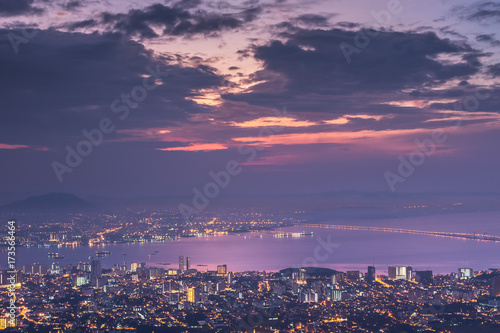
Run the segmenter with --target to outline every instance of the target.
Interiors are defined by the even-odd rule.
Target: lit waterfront
[[[30,248],[22,247],[18,248],[18,264],[20,269],[24,264],[36,262],[49,264],[55,260],[48,257],[48,252],[57,252],[65,259],[56,260],[62,264],[90,261],[90,257],[96,258],[96,252],[106,250],[112,253],[100,259],[105,267],[111,268],[116,264],[135,262],[144,262],[149,266],[175,268],[178,255],[191,256],[193,267],[202,271],[215,269],[216,265],[224,263],[234,271],[259,270],[275,271],[287,267],[301,267],[306,259],[311,256],[318,245],[318,239],[329,240],[340,245],[332,254],[322,261],[317,262],[316,266],[325,267],[339,270],[364,269],[369,265],[375,264],[379,272],[385,271],[389,265],[411,265],[419,269],[431,269],[437,273],[448,273],[460,267],[472,267],[476,269],[487,269],[498,265],[498,244],[493,242],[484,242],[399,233],[376,233],[372,231],[332,230],[320,228],[292,227],[277,230],[277,232],[312,232],[314,236],[288,237],[274,237],[273,233],[251,233],[217,236],[182,238],[178,241],[110,245],[89,247],[83,246],[73,248],[69,247]]]

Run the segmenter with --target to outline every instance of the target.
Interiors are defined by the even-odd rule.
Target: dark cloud
[[[497,87],[478,87],[480,86],[467,85],[462,94],[455,96],[442,96],[448,98],[456,98],[455,102],[445,103],[434,103],[429,106],[430,108],[440,110],[454,110],[474,112],[484,112],[499,113],[498,106],[500,102],[500,89]],[[481,98],[477,98],[478,95]]]
[[[469,20],[474,21],[481,21],[491,19],[496,19],[496,20],[500,19],[500,3],[492,1],[489,1],[477,4],[476,4],[469,8],[470,13],[465,17]]]
[[[500,75],[500,63],[496,63],[498,64],[490,65],[488,68],[488,72],[495,77],[499,77]]]
[[[108,117],[119,123],[120,129],[130,129],[155,127],[185,119],[191,114],[207,111],[186,98],[195,96],[197,90],[223,85],[224,81],[209,67],[181,67],[169,65],[167,59],[156,59],[140,44],[133,42],[118,34],[92,34],[66,33],[51,31],[40,31],[28,43],[20,46],[21,52],[16,55],[8,41],[0,41],[0,87],[3,96],[0,102],[0,143],[38,145],[53,147],[61,147],[81,139],[81,130],[95,128],[102,117]],[[130,116],[124,121],[120,122],[117,113],[111,112],[110,105],[116,99],[120,99],[122,94],[130,94],[132,88],[142,84],[144,75],[148,75],[147,67],[156,68],[158,63],[163,71],[168,71],[170,75],[142,101],[136,109],[131,109]],[[3,30],[0,34],[4,35],[10,32]]]
[[[494,40],[494,34],[483,34],[476,36],[476,40],[478,41],[485,42],[490,42]]]
[[[43,9],[33,6],[34,0],[0,0],[0,16],[15,16],[20,15],[41,14],[43,11]]]
[[[202,2],[201,0],[182,0],[180,1],[173,6],[176,8],[185,9],[189,9],[198,7]]]
[[[477,36],[476,37],[476,41],[489,43],[492,46],[497,47],[495,46],[500,46],[500,41],[496,39],[494,34],[482,34]]]
[[[313,26],[326,26],[328,23],[328,19],[327,17],[315,14],[303,14],[294,19],[297,22],[302,23]]]
[[[62,7],[67,10],[70,11],[74,10],[75,9],[80,8],[82,5],[83,4],[79,1],[68,1],[68,2],[63,4]]]
[[[359,105],[358,97],[349,97],[355,95],[374,101],[391,98],[391,94],[398,93],[406,89],[432,88],[454,79],[464,80],[480,71],[481,65],[479,58],[486,55],[473,50],[469,45],[440,38],[433,33],[393,32],[380,31],[372,32],[369,43],[350,55],[352,62],[348,63],[340,46],[348,44],[355,48],[355,41],[360,32],[334,29],[330,30],[301,30],[291,33],[285,33],[281,36],[287,38],[286,42],[274,41],[267,45],[254,48],[254,57],[264,63],[264,71],[255,74],[252,79],[256,81],[265,79],[266,83],[257,85],[252,91],[244,94],[229,94],[224,96],[227,100],[243,101],[256,105],[270,106],[290,103],[303,111],[336,113],[349,112],[378,112],[376,108],[366,103]],[[463,61],[443,62],[438,60],[438,56],[462,54]],[[277,73],[273,77],[266,73]]]
[[[446,26],[439,29],[440,32],[445,35],[449,35],[456,38],[464,40],[467,40],[467,37],[463,34],[460,33],[453,29],[452,30],[450,26]],[[424,28],[430,29],[427,31],[433,31],[433,28],[431,27],[420,27],[420,29],[426,29]]]
[[[75,29],[89,27],[93,27],[99,24],[130,36],[137,36],[141,38],[154,38],[163,35],[174,35],[172,36],[201,34],[208,35],[230,29],[237,29],[247,22],[254,21],[262,10],[260,7],[249,8],[235,13],[227,13],[223,14],[204,11],[199,9],[190,13],[189,9],[197,8],[201,1],[188,0],[176,3],[170,7],[162,4],[155,4],[143,9],[134,9],[126,13],[115,14],[106,12],[101,14],[99,19],[76,22],[68,25],[68,29]]]
[[[361,25],[357,23],[349,22],[343,22],[345,21],[336,23],[336,25],[343,28],[347,28],[352,29],[360,27]]]
[[[87,28],[95,27],[98,25],[97,21],[93,19],[89,19],[89,20],[80,21],[69,24],[67,27],[70,31]]]

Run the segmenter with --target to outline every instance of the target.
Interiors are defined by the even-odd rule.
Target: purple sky
[[[500,1],[318,1],[314,0],[238,1],[153,1],[109,0],[79,1],[0,0],[0,87],[0,164],[1,202],[54,191],[86,195],[124,196],[147,195],[184,195],[210,181],[209,173],[224,170],[231,159],[241,163],[242,173],[232,178],[225,194],[278,194],[352,190],[361,191],[391,191],[386,172],[399,178],[392,188],[400,192],[488,192],[499,190],[499,121],[500,43],[498,34],[500,19]],[[97,129],[104,118],[112,128],[77,166],[67,166],[67,146],[74,150],[85,137],[82,131]],[[423,157],[415,140],[432,143],[432,153],[407,176],[397,171],[401,159]],[[121,96],[133,94],[139,99],[126,101]],[[161,74],[150,75],[158,68]]]

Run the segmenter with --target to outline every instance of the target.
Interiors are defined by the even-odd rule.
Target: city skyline
[[[500,0],[140,0],[0,0],[0,222],[0,332],[115,333],[126,331],[142,333],[314,332],[319,333],[500,333],[500,182],[498,144],[500,131]]]

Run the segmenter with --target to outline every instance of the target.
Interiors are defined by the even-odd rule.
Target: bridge
[[[302,227],[324,228],[331,229],[363,231],[389,232],[396,233],[414,234],[431,236],[438,237],[442,237],[459,239],[470,240],[484,241],[491,242],[500,242],[500,236],[489,235],[485,234],[458,233],[450,232],[429,231],[406,229],[381,227],[359,226],[338,225],[322,224],[296,224],[293,226]]]

